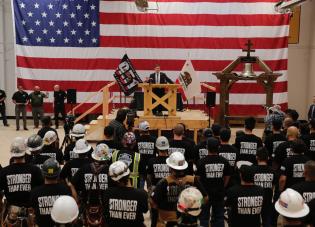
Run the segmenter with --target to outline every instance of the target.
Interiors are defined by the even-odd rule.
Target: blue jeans
[[[202,227],[207,227],[209,226],[210,212],[210,208],[212,208],[211,219],[211,227],[224,227],[224,198],[216,198],[212,195],[209,195],[209,202],[203,206],[202,211],[200,217],[200,223]]]

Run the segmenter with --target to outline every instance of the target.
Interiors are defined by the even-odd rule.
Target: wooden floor
[[[202,111],[198,110],[186,110],[182,112],[177,112],[177,115],[173,117],[169,116],[166,116],[167,112],[163,112],[164,116],[143,116],[143,111],[137,111],[138,118],[135,119],[135,127],[138,127],[139,122],[144,121],[148,121],[150,125],[150,129],[154,130],[158,130],[158,135],[161,135],[161,130],[170,130],[174,128],[178,123],[184,123],[188,129],[194,131],[194,139],[197,140],[197,130],[207,128],[209,125],[209,118],[207,114]],[[103,129],[104,121],[101,115],[98,120],[92,121],[90,125],[89,130],[88,140],[93,141],[97,141],[103,139]],[[113,110],[111,114],[107,115],[106,118],[105,125],[107,125],[110,121],[114,119],[118,110]]]

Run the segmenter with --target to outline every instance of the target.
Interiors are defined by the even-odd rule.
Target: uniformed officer
[[[18,91],[13,94],[12,99],[13,103],[17,106],[15,106],[16,124],[16,130],[18,131],[20,128],[19,124],[20,114],[22,114],[23,124],[24,130],[29,130],[27,129],[26,114],[26,106],[29,102],[29,98],[28,93],[23,90],[23,86],[19,85],[18,87]]]
[[[211,129],[209,128],[205,128],[202,132],[202,137],[201,142],[200,142],[195,146],[194,147],[194,162],[196,163],[202,158],[206,156],[207,156],[208,152],[207,147],[207,142],[208,138],[212,137],[213,135],[213,133]]]
[[[150,195],[154,190],[158,182],[162,179],[170,175],[170,171],[169,167],[166,163],[166,159],[168,158],[168,154],[169,142],[167,138],[163,136],[161,136],[157,138],[155,145],[158,151],[158,156],[150,159],[148,163],[147,172],[147,186],[149,194]],[[157,223],[158,217],[158,210],[152,204],[151,207],[151,227],[155,227]]]
[[[102,210],[103,203],[102,198],[103,193],[109,186],[109,179],[108,175],[109,167],[109,163],[111,156],[108,146],[105,144],[99,144],[93,152],[91,156],[93,160],[93,162],[85,165],[80,168],[72,178],[71,183],[76,191],[80,194],[81,209],[79,209],[84,211],[84,218],[86,226],[95,226],[98,222],[99,226],[103,226],[104,222]],[[98,212],[94,213],[94,217],[91,217],[90,211],[91,207],[98,207]]]
[[[122,161],[116,161],[110,165],[109,170],[109,175],[113,181],[113,187],[109,187],[104,194],[104,208],[105,220],[108,227],[131,226],[144,227],[144,219],[143,214],[148,211],[148,199],[147,194],[144,190],[140,189],[134,189],[130,183],[130,176],[129,178],[130,171],[127,165]]]
[[[206,202],[208,198],[205,190],[199,181],[197,177],[185,174],[185,170],[188,168],[188,164],[183,154],[179,152],[173,152],[166,160],[167,164],[170,168],[171,175],[159,181],[152,195],[152,199],[154,204],[158,209],[159,214],[158,227],[167,226],[173,226],[177,224],[177,216],[176,212],[177,208],[177,203],[179,195],[184,189],[188,187],[193,186],[197,188],[201,191]]]
[[[140,155],[137,151],[137,148],[135,147],[136,143],[136,138],[133,132],[127,132],[123,137],[122,141],[123,143],[123,147],[121,150],[117,150],[113,152],[112,157],[112,163],[113,163],[118,160],[123,161],[127,164],[131,172],[130,177],[132,181],[132,186],[136,188],[141,186],[140,185],[140,177],[142,180],[145,169],[143,162],[141,162]]]
[[[90,164],[91,160],[89,152],[90,152],[92,148],[85,139],[79,139],[76,143],[74,150],[73,148],[74,153],[78,155],[78,158],[73,159],[66,163],[62,169],[62,170],[60,174],[60,178],[68,182],[70,182],[72,178],[79,169],[80,168],[86,164]]]
[[[198,218],[201,212],[201,208],[203,204],[203,196],[199,190],[193,187],[189,187],[182,191],[179,197],[177,204],[177,210],[180,214],[178,220],[178,222],[177,227],[198,227],[200,226],[200,222]]]
[[[232,227],[246,226],[257,227],[261,227],[261,215],[264,197],[264,190],[259,186],[254,185],[254,170],[252,166],[242,165],[240,168],[241,185],[236,185],[228,189],[226,195],[226,206],[230,209],[228,214],[229,220],[229,226]]]
[[[6,112],[6,108],[5,103],[6,95],[5,91],[0,89],[0,114],[1,114],[4,126],[8,127],[9,125],[7,121]]]
[[[35,86],[34,89],[34,91],[30,93],[29,97],[31,106],[32,108],[32,112],[34,123],[34,128],[38,128],[39,126],[39,120],[43,117],[44,111],[43,106],[44,102],[44,98],[48,98],[48,93],[46,93],[46,94],[40,91],[40,87],[39,86]]]
[[[61,90],[59,85],[55,85],[54,88],[54,109],[55,125],[57,129],[59,125],[59,123],[58,118],[59,120],[59,114],[63,115],[62,116],[62,120],[64,121],[66,116],[65,109],[65,103],[64,103],[67,96],[66,92],[62,90]]]
[[[208,138],[207,143],[208,155],[201,159],[197,163],[197,171],[196,175],[200,177],[200,181],[206,190],[209,197],[209,202],[203,207],[201,217],[201,226],[208,226],[210,217],[210,208],[212,208],[211,226],[216,227],[224,227],[224,202],[225,188],[227,187],[231,174],[231,167],[228,161],[224,158],[218,155],[219,143],[218,138]]]
[[[59,164],[54,158],[50,158],[44,162],[42,168],[42,172],[45,179],[45,184],[36,188],[31,191],[31,205],[34,210],[36,221],[37,226],[53,226],[53,222],[50,215],[54,203],[59,197],[63,195],[67,195],[72,196],[70,189],[67,185],[58,182],[59,173],[61,169]]]
[[[11,145],[10,152],[13,159],[13,163],[8,166],[4,168],[0,172],[0,191],[3,191],[6,198],[6,207],[9,212],[6,218],[6,222],[11,223],[11,218],[12,216],[11,211],[17,213],[17,216],[21,216],[23,212],[23,218],[27,218],[27,210],[30,206],[30,191],[34,188],[43,184],[43,178],[40,169],[36,166],[30,165],[25,162],[25,158],[26,146],[24,138],[20,137],[16,137],[13,141]]]
[[[51,217],[54,222],[54,223],[53,227],[66,227],[64,226],[71,227],[78,227],[80,226],[76,224],[79,213],[78,205],[73,197],[65,195],[63,195],[58,198],[54,203],[51,212]]]
[[[35,135],[31,135],[27,140],[27,143],[28,151],[31,153],[29,154],[26,153],[26,158],[25,156],[26,162],[26,163],[30,163],[29,164],[38,166],[41,170],[42,169],[42,165],[46,160],[50,158],[49,156],[43,155],[41,153],[43,146],[43,142],[42,138],[38,135],[34,134]]]

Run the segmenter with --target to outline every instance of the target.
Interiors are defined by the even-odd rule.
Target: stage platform
[[[144,121],[148,121],[150,125],[150,130],[157,130],[160,136],[163,130],[169,130],[173,129],[176,124],[181,123],[185,123],[186,127],[194,132],[194,140],[197,141],[197,134],[198,130],[208,127],[209,123],[209,116],[202,111],[198,110],[186,110],[182,112],[177,112],[176,116],[166,116],[167,112],[163,112],[164,116],[143,116],[143,111],[137,111],[138,118],[135,119],[135,127],[138,127],[139,122]],[[104,126],[108,124],[112,120],[114,119],[118,110],[116,109],[106,116],[106,119],[103,119],[103,116],[99,116],[97,120],[91,121],[89,125],[86,126],[87,130],[87,140],[92,141],[99,141],[103,139],[103,130]],[[213,122],[211,118],[211,125]]]

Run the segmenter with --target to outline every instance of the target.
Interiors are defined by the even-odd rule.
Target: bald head
[[[174,129],[173,131],[174,135],[178,136],[182,136],[184,133],[184,126],[181,124],[177,124]]]
[[[315,161],[311,160],[305,163],[304,169],[304,173],[306,181],[315,181]]]
[[[39,92],[40,91],[40,87],[38,86],[34,86],[34,90],[35,92]]]
[[[297,127],[293,126],[292,126],[288,128],[287,131],[287,136],[288,140],[296,140],[298,137],[299,131]]]
[[[54,85],[54,91],[59,91],[60,90],[60,86],[58,85]]]

